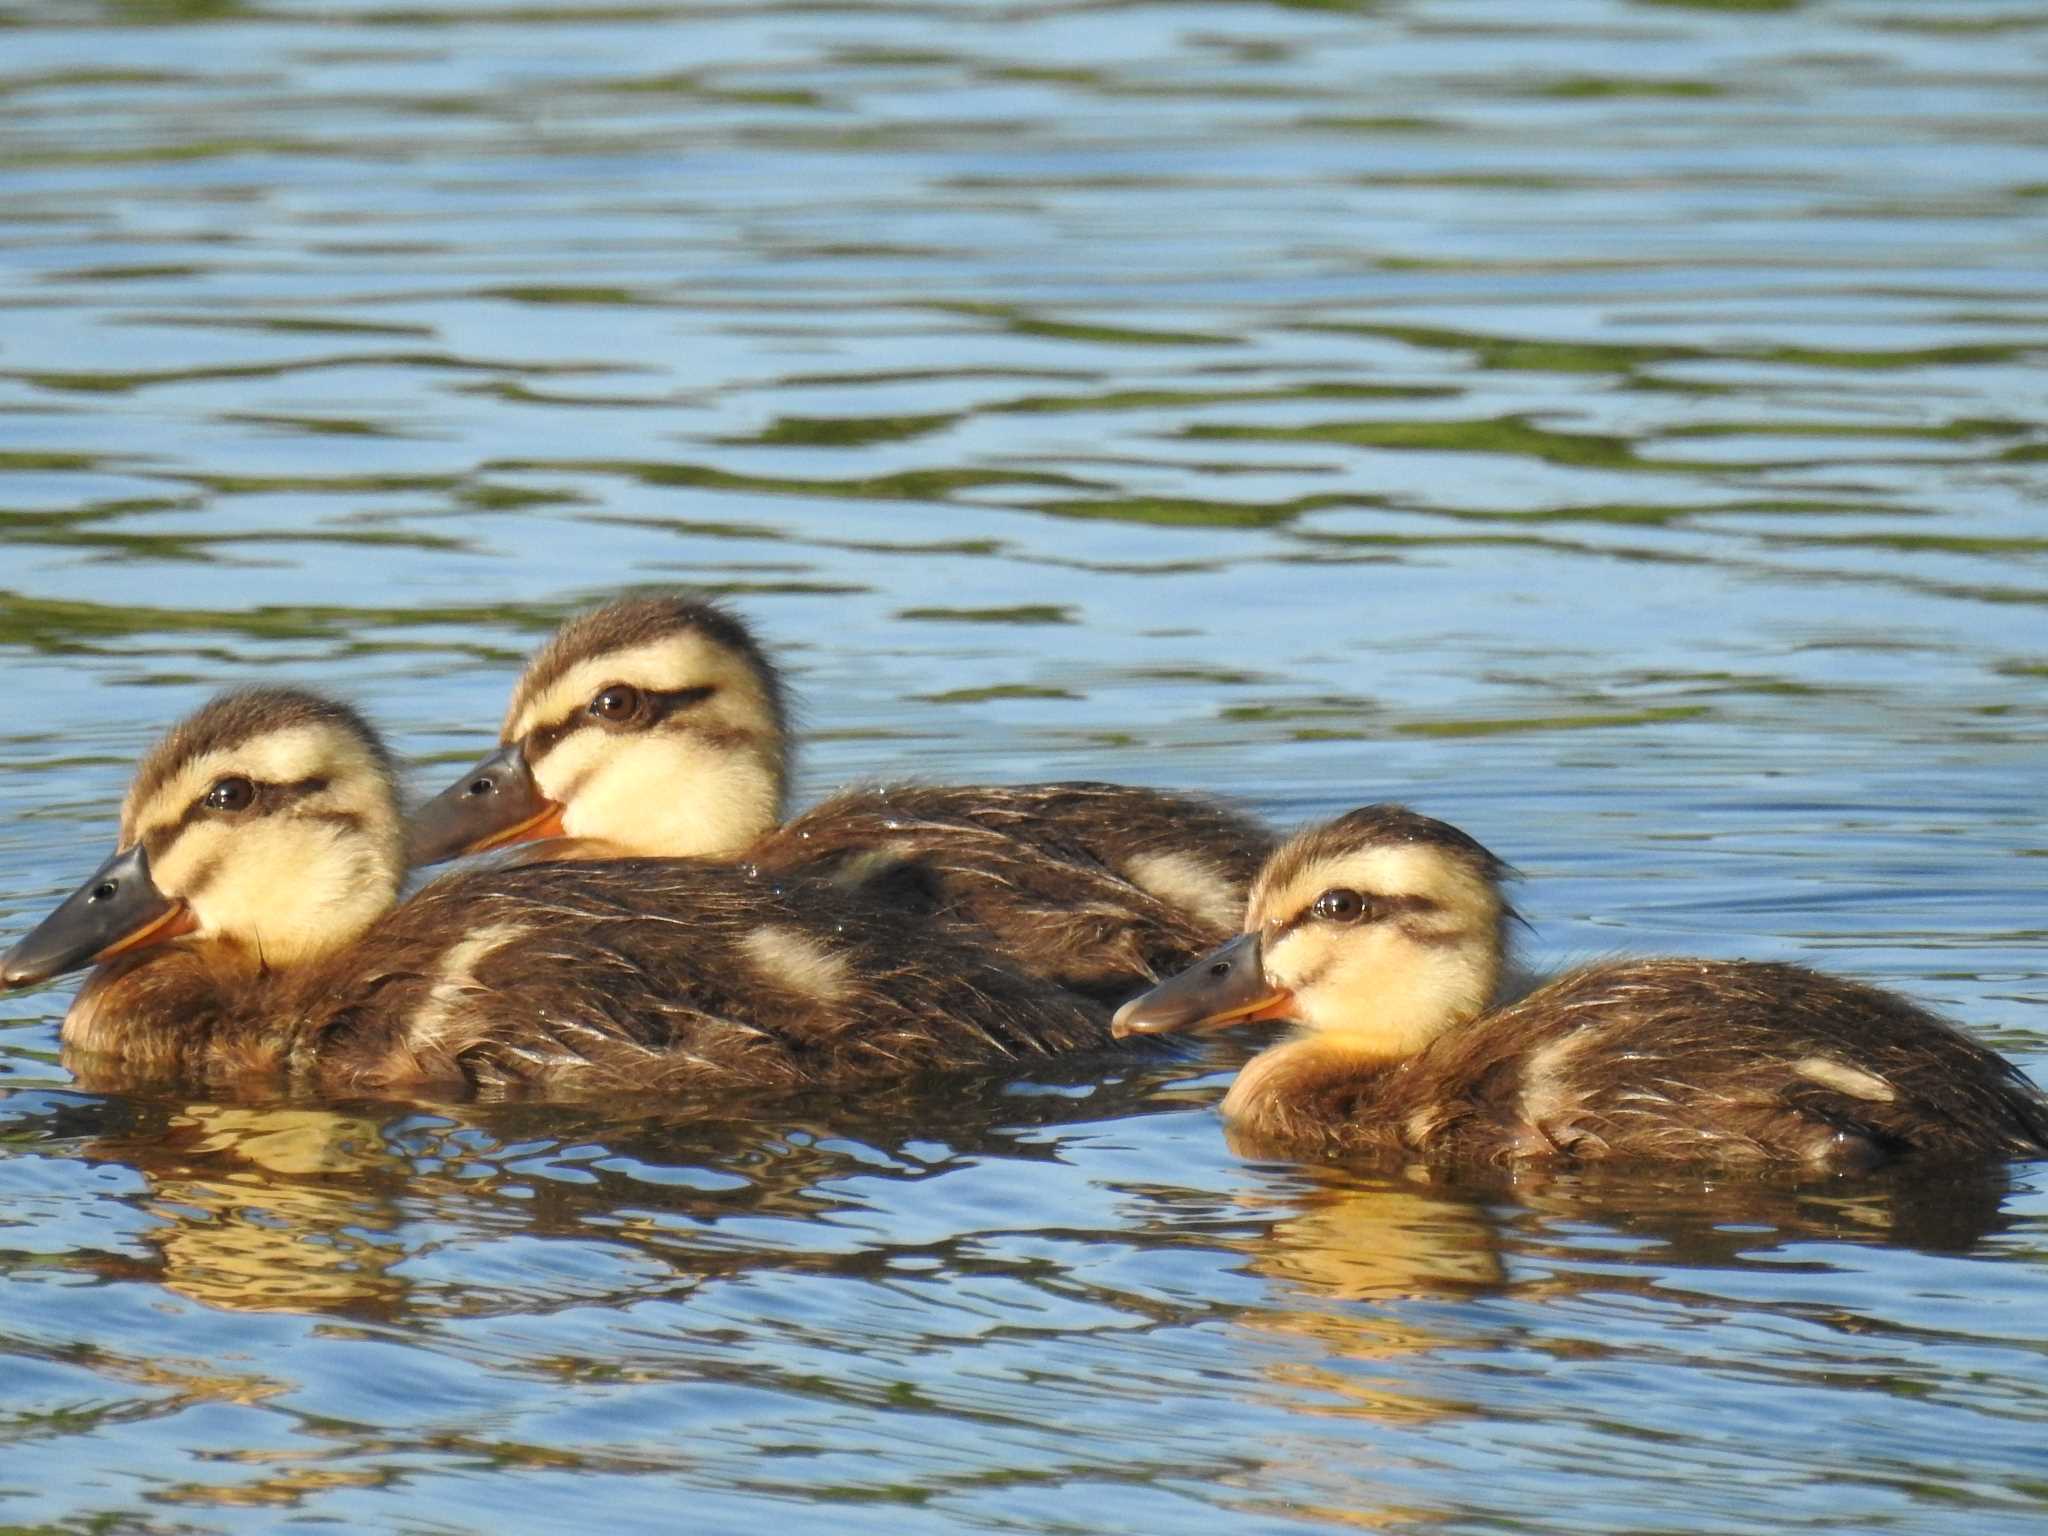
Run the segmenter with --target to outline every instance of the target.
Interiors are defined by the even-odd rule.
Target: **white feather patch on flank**
[[[1897,1097],[1895,1089],[1881,1078],[1870,1072],[1824,1056],[1809,1056],[1793,1063],[1791,1069],[1794,1073],[1820,1085],[1859,1099],[1883,1102],[1893,1101]]]
[[[1537,1049],[1526,1059],[1521,1087],[1522,1114],[1525,1120],[1538,1128],[1569,1116],[1581,1094],[1568,1079],[1568,1069],[1573,1058],[1595,1038],[1595,1031],[1581,1028],[1575,1030]]]
[[[431,1049],[442,1046],[461,1002],[478,987],[476,967],[491,954],[526,937],[532,930],[528,925],[507,922],[482,927],[450,948],[443,956],[425,1001],[407,1031],[418,1046]]]
[[[812,937],[791,928],[769,925],[749,931],[739,943],[751,962],[763,973],[786,990],[822,1003],[838,1002],[851,991],[851,969],[845,956],[835,953]]]
[[[1182,852],[1139,854],[1126,861],[1125,872],[1130,880],[1151,895],[1218,928],[1227,930],[1236,928],[1242,915],[1243,895],[1222,871],[1199,857]]]

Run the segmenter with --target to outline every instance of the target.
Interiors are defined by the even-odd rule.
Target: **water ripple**
[[[157,728],[225,682],[288,676],[370,706],[425,783],[477,753],[524,653],[569,611],[625,587],[685,582],[735,596],[788,665],[805,706],[804,794],[862,776],[1117,778],[1220,789],[1283,821],[1393,794],[1455,819],[1517,862],[1532,964],[1657,949],[1812,960],[1924,995],[2036,1069],[2048,1064],[2039,901],[2048,323],[2038,281],[2048,173],[2035,5],[1678,0],[1013,6],[0,0],[0,630],[13,708],[0,729],[0,932],[17,932],[106,844],[127,766]],[[2040,1523],[2042,1177],[1810,1187],[1586,1174],[1495,1187],[1237,1161],[1212,1110],[1245,1045],[1103,1083],[1091,1072],[759,1105],[236,1105],[77,1093],[55,1061],[60,993],[0,998],[0,1497],[22,1529],[553,1529],[589,1521],[852,1532],[1305,1529],[2023,1532]]]

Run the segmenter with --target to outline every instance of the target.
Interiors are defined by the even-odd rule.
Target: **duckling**
[[[1097,782],[985,786],[889,786],[844,792],[783,824],[791,747],[787,693],[771,660],[738,617],[703,598],[670,595],[620,599],[570,621],[535,655],[517,685],[501,731],[502,746],[420,810],[413,825],[411,859],[420,864],[532,839],[565,838],[547,857],[578,858],[620,853],[738,859],[769,870],[857,866],[863,853],[922,862],[943,901],[983,924],[997,953],[1035,973],[1116,995],[1187,962],[1231,930],[1272,835],[1253,819],[1199,796]]]
[[[1661,958],[1598,963],[1562,975],[1516,1001],[1493,1008],[1511,912],[1500,891],[1505,865],[1461,830],[1397,806],[1371,805],[1303,833],[1278,849],[1255,881],[1243,935],[1117,1012],[1118,1035],[1214,1028],[1240,1020],[1289,1019],[1301,1026],[1291,1039],[1251,1059],[1221,1106],[1239,1145],[1298,1155],[1361,1155],[1500,1165],[1624,1159],[1862,1171],[1898,1158],[2034,1157],[2048,1154],[2048,1102],[2011,1063],[1912,1002],[1877,988],[1788,964]]]
[[[906,925],[898,910],[822,880],[772,879],[727,863],[638,859],[484,868],[445,876],[396,906],[406,847],[391,758],[368,723],[344,706],[298,690],[260,688],[221,696],[169,732],[143,759],[121,810],[118,852],[0,960],[0,985],[21,986],[94,965],[62,1025],[66,1062],[90,1081],[284,1082],[324,1094],[604,1092],[815,1084],[1037,1057],[1109,1044],[1105,1007],[989,961],[946,919]]]

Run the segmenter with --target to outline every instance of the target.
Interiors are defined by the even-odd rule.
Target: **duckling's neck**
[[[1405,1058],[1419,1053],[1438,1036],[1475,1018],[1491,1004],[1500,984],[1503,954],[1496,941],[1447,943],[1420,951],[1403,984],[1376,986],[1368,1001],[1339,1027],[1322,1030],[1338,1042],[1331,1049],[1354,1055],[1370,1046],[1389,1058]]]
[[[1256,1056],[1241,1070],[1220,1109],[1232,1129],[1256,1140],[1295,1143],[1323,1140],[1320,1128],[1349,1118],[1356,1103],[1414,1052],[1410,1049],[1390,1049],[1383,1035],[1359,1031],[1309,1029]]]
[[[111,1090],[129,1082],[274,1076],[288,1051],[293,1022],[267,1005],[272,988],[235,946],[179,943],[131,954],[95,970],[80,989],[65,1017],[61,1033],[64,1064],[89,1087]]]
[[[1336,1017],[1342,1021],[1307,1027],[1255,1058],[1242,1070],[1220,1108],[1232,1131],[1246,1141],[1328,1149],[1355,1140],[1358,1123],[1376,1121],[1380,1108],[1396,1096],[1395,1075],[1443,1036],[1469,1023],[1484,1011],[1501,985],[1503,948],[1498,942],[1436,945],[1424,951],[1427,962],[1411,967],[1403,987],[1380,986],[1360,1001],[1356,974],[1331,978],[1322,990],[1296,996],[1310,1017]]]

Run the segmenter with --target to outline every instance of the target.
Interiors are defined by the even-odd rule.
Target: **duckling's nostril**
[[[1216,978],[1222,978],[1228,975],[1232,969],[1232,962],[1225,960],[1221,960],[1212,964],[1209,968],[1209,976]]]
[[[116,882],[108,881],[100,884],[94,888],[89,899],[93,901],[103,901],[110,900],[118,893],[118,886]]]
[[[487,777],[480,776],[469,783],[466,787],[467,793],[473,796],[480,796],[492,793],[495,787],[492,780]]]

